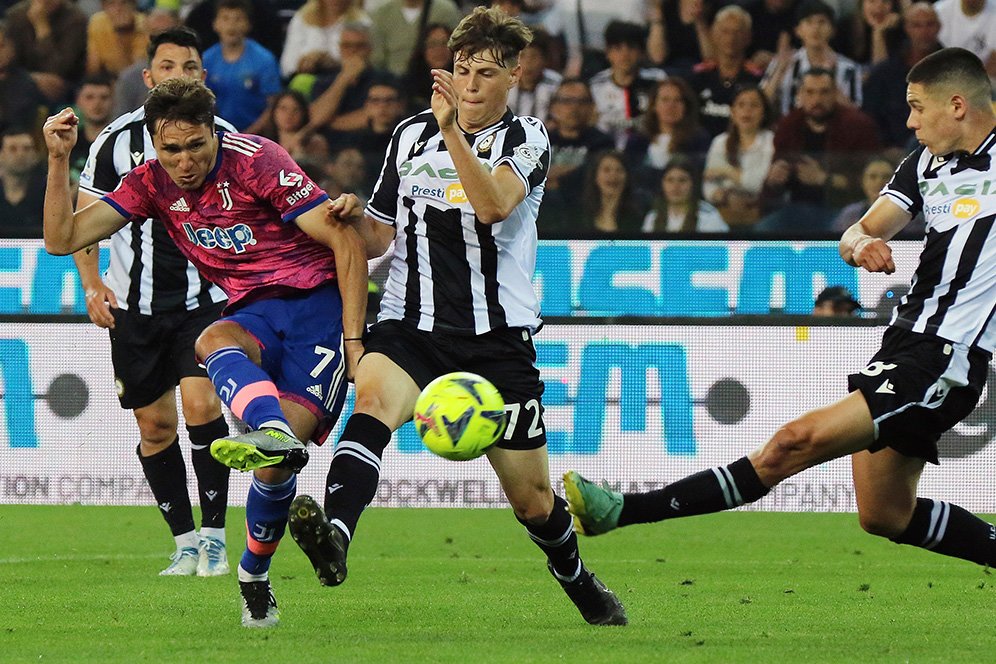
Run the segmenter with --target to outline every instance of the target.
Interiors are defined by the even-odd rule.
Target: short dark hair
[[[462,19],[453,31],[447,45],[454,54],[462,53],[471,56],[491,50],[499,60],[498,64],[503,67],[514,65],[521,50],[532,41],[532,32],[520,19],[510,16],[499,8],[491,8],[477,7],[468,15]]]
[[[646,48],[647,33],[644,27],[636,23],[617,20],[613,20],[606,27],[604,33],[606,48],[621,45],[628,45],[642,50]]]
[[[906,77],[907,84],[920,84],[931,89],[936,86],[947,88],[965,96],[971,105],[986,109],[991,103],[991,85],[983,63],[975,54],[963,48],[951,47],[941,49],[923,58],[911,68]]]
[[[206,125],[214,129],[215,95],[199,80],[180,77],[166,80],[153,87],[144,106],[146,115],[145,122],[151,136],[156,136],[157,125],[162,121],[169,122],[183,122],[195,125]]]
[[[185,26],[180,26],[171,28],[151,37],[147,50],[147,58],[150,65],[159,47],[164,44],[170,44],[194,49],[200,57],[201,53],[201,42],[196,32]]]
[[[835,20],[834,10],[827,4],[821,0],[804,0],[799,4],[794,17],[796,26],[805,19],[815,15],[824,15],[832,24]]]
[[[828,77],[833,84],[835,80],[834,73],[828,69],[818,67],[814,67],[802,73],[799,81],[807,77]]]
[[[254,8],[250,0],[216,0],[215,5],[215,17],[222,9],[233,9],[242,11],[251,24],[254,13]]]
[[[846,308],[852,312],[862,308],[861,304],[854,296],[849,289],[844,286],[837,285],[827,287],[820,292],[815,301],[816,307],[826,302],[831,302],[835,308]]]
[[[106,74],[91,74],[84,77],[77,88],[77,92],[87,85],[109,87],[113,89],[115,82],[113,78]]]

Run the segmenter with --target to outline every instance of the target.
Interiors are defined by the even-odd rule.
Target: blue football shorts
[[[296,403],[309,410],[319,421],[311,440],[321,445],[339,419],[344,403],[348,385],[342,338],[342,303],[337,284],[333,283],[296,295],[276,297],[253,302],[220,319],[236,323],[257,340],[261,348],[262,367],[275,383],[281,398]]]

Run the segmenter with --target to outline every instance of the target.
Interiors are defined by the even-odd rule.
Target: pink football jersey
[[[117,189],[103,199],[128,218],[152,218],[162,221],[178,247],[207,279],[215,283],[228,295],[230,307],[268,295],[310,289],[336,278],[334,256],[329,248],[313,240],[293,222],[297,217],[327,200],[328,196],[310,179],[281,146],[267,139],[252,135],[220,133],[217,163],[198,190],[183,190],[175,184],[157,160],[151,160],[133,170],[124,177]]]

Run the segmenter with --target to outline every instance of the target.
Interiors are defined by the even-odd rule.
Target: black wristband
[[[362,342],[362,337],[346,338],[344,336],[343,341],[352,341],[361,340]]]

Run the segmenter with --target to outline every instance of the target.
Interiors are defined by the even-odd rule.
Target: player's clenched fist
[[[78,118],[71,108],[66,108],[47,119],[43,127],[43,134],[50,157],[59,159],[67,157],[77,141],[78,129]]]
[[[890,275],[895,271],[895,265],[892,256],[891,249],[887,243],[880,238],[867,238],[859,243],[855,248],[852,256],[854,263],[870,272],[883,272]]]

